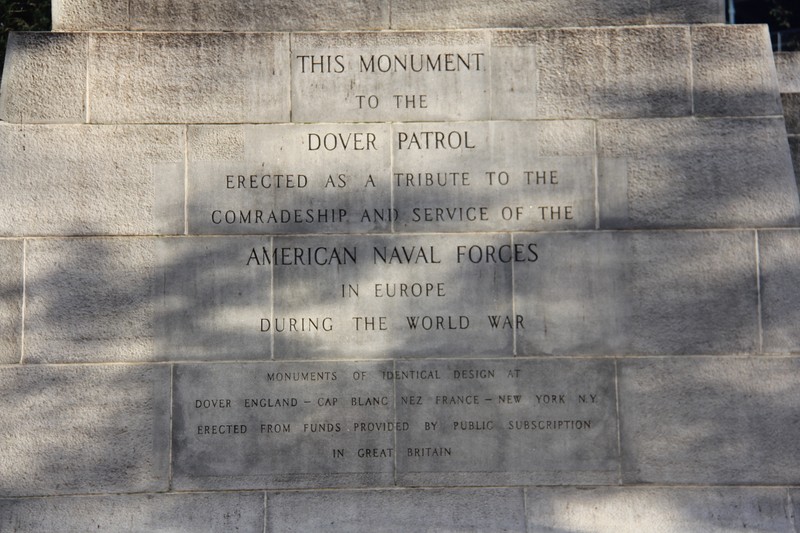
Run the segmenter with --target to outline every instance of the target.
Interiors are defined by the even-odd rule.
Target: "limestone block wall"
[[[779,85],[786,124],[796,175],[800,165],[800,54],[793,52],[781,52],[775,54],[775,60],[779,81]]]
[[[722,27],[720,2],[544,2],[535,11],[524,3],[400,2],[305,4],[298,2],[102,2],[54,1],[54,33],[11,35],[0,100],[0,531],[112,530],[117,531],[641,531],[797,531],[800,442],[800,229],[800,206],[790,150],[793,139],[790,56],[772,57],[765,27]]]

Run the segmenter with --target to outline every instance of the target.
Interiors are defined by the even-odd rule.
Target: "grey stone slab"
[[[125,0],[52,0],[52,26],[54,31],[118,30],[124,30],[129,28],[129,1]]]
[[[694,111],[697,116],[756,116],[781,114],[777,76],[775,71],[769,34],[766,26],[700,26],[692,28]]]
[[[0,123],[0,175],[8,185],[0,202],[0,235],[70,235],[183,233],[184,171],[184,128],[164,126],[15,125]]]
[[[347,487],[391,484],[393,480],[395,442],[392,382],[380,376],[392,368],[391,363],[363,362],[247,363],[179,365],[175,368],[173,415],[173,487],[180,489]]]
[[[144,361],[153,359],[153,314],[156,303],[152,290],[155,261],[155,240],[140,238],[93,238],[60,240],[44,239],[29,240],[27,244],[25,331],[24,361],[38,363],[118,361]]]
[[[799,451],[800,427],[797,422],[800,394],[797,384],[800,358],[669,357],[662,358],[620,360],[619,365],[619,398],[622,463],[622,478],[625,483],[699,484],[796,484],[800,478],[800,469],[796,460]]]
[[[460,485],[599,484],[616,483],[619,471],[614,362],[609,360],[536,360],[509,359],[505,360],[396,361],[395,380],[397,422],[408,424],[408,429],[397,433],[397,484],[418,485]]]
[[[461,234],[456,237],[441,235],[414,235],[275,238],[271,248],[253,250],[252,269],[266,264],[265,255],[273,261],[273,283],[274,305],[270,321],[263,324],[274,333],[274,357],[278,359],[352,357],[509,355],[513,354],[513,333],[515,321],[511,304],[511,282],[512,262],[536,261],[535,238],[527,238],[511,243],[508,235]],[[495,316],[499,324],[491,324]]]
[[[490,37],[488,32],[374,32],[360,33],[296,34],[292,35],[292,120],[304,122],[339,121],[479,120],[490,117]]]
[[[781,94],[781,99],[786,126],[788,134],[800,134],[800,92],[795,93],[787,93]]]
[[[717,0],[697,0],[693,1],[677,0],[651,0],[650,4],[651,10],[651,17],[650,22],[655,24],[688,23],[696,24],[700,23],[723,24],[726,20],[725,12],[726,4]]]
[[[559,121],[519,122],[441,123],[402,124],[393,126],[392,195],[397,217],[393,227],[399,232],[443,232],[578,229],[595,229],[594,127],[589,121]]]
[[[288,492],[268,494],[266,533],[319,531],[351,533],[426,531],[445,531],[476,532],[489,530],[525,533],[523,495],[521,489],[401,490],[360,491]]]
[[[0,368],[0,440],[3,444],[3,453],[0,457],[0,496],[29,496],[78,493],[163,491],[167,489],[169,470],[169,424],[170,368],[166,366],[124,365],[78,365],[56,366],[26,365]]]
[[[754,232],[616,232],[515,235],[515,239],[526,238],[536,243],[539,257],[536,263],[515,265],[515,312],[523,317],[525,328],[517,328],[517,353],[521,355],[713,354],[752,353],[758,349],[758,312]]]
[[[284,0],[223,0],[199,5],[191,0],[131,0],[130,5],[131,28],[137,30],[195,31],[244,31],[345,30],[388,28],[390,11],[389,0],[371,0],[367,1],[347,0],[317,2]]]
[[[637,28],[611,28],[526,31],[496,31],[493,36],[492,77],[493,118],[543,118],[683,116],[691,114],[691,51],[689,31],[687,27],[641,27]]]
[[[86,123],[85,102],[87,47],[87,37],[75,34],[34,33],[10,33],[0,90],[0,120],[17,123]]]
[[[91,35],[89,49],[88,117],[92,123],[279,122],[289,120],[289,37],[285,34],[243,33],[101,33]]]
[[[23,242],[19,240],[0,240],[0,364],[19,363],[21,356],[22,322],[23,284]]]
[[[681,228],[793,226],[797,223],[800,209],[783,120],[779,118],[733,118],[713,119],[674,118],[668,119],[616,120],[600,121],[598,125],[600,228]]]
[[[796,52],[775,52],[774,59],[777,73],[779,88],[781,93],[796,93],[800,92],[800,53]]]
[[[189,128],[188,228],[189,234],[280,233],[338,233],[388,231],[392,228],[390,174],[391,141],[389,125],[331,125],[263,125],[199,126]]]
[[[144,531],[152,532],[177,533],[232,531],[263,533],[264,523],[264,493],[207,493],[203,494],[149,494],[101,496],[53,497],[30,499],[10,499],[0,500],[0,529],[11,531],[35,531],[43,533],[102,530],[134,533]]]
[[[789,490],[789,498],[790,502],[793,506],[794,517],[800,515],[800,493],[796,490]]]
[[[392,29],[472,28],[499,27],[544,27],[591,26],[645,24],[650,16],[649,2],[639,0],[626,2],[618,0],[585,0],[577,2],[566,2],[562,0],[553,0],[537,3],[536,8],[532,9],[530,4],[521,0],[503,0],[491,3],[473,2],[465,2],[454,0],[406,0],[394,2],[392,6]]]
[[[735,531],[749,531],[795,533],[787,507],[786,490],[782,488],[698,488],[692,487],[670,488],[608,488],[586,489],[554,489],[530,488],[526,490],[526,509],[528,516],[528,533],[540,533],[558,531],[590,531],[598,533],[634,533],[642,531],[643,523],[648,531],[660,533],[677,533],[694,532],[725,533]]]
[[[153,279],[154,334],[155,338],[154,357],[159,360],[267,359],[271,357],[271,332],[261,332],[260,317],[268,315],[271,309],[271,268],[246,266],[250,251],[270,242],[268,238],[193,238],[159,239],[155,244],[155,265]]]
[[[800,135],[789,135],[788,139],[792,156],[794,170],[798,189],[800,189]]]
[[[797,308],[797,302],[800,295],[800,266],[800,230],[780,230],[778,231],[760,231],[758,235],[760,268],[761,310],[763,337],[763,351],[783,353],[792,352],[800,352],[800,312]]]

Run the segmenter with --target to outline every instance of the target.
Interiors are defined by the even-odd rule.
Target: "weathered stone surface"
[[[0,456],[0,496],[12,496],[106,492],[117,493],[167,490],[169,469],[169,425],[170,369],[165,366],[121,365],[87,366],[50,366],[27,365],[0,368],[0,403],[3,407],[0,417],[0,440],[3,444],[3,452]]]
[[[0,235],[69,235],[183,233],[184,131],[182,127],[162,126],[120,126],[14,125],[0,123],[0,175],[8,185],[0,202]]]
[[[515,312],[524,317],[525,329],[517,328],[517,353],[521,355],[713,354],[750,353],[758,349],[758,327],[755,246],[753,232],[703,232],[621,232],[537,234],[523,236],[537,244],[539,259],[535,264],[515,264]],[[515,234],[515,241],[524,237]]]
[[[391,363],[362,362],[354,363],[272,363],[179,365],[175,369],[173,424],[173,485],[179,489],[211,489],[285,487],[320,487],[385,485],[393,483],[394,457],[394,419],[391,381],[382,378],[381,373],[392,369]]]
[[[578,121],[560,122],[550,121],[528,122],[499,122],[424,124],[400,124],[393,127],[394,146],[392,175],[393,201],[397,213],[396,230],[414,232],[446,232],[561,229],[595,229],[594,127],[590,122]],[[441,133],[441,142],[435,139]],[[441,145],[452,149],[439,149]]]
[[[622,457],[622,481],[627,483],[698,484],[796,484],[800,478],[800,468],[796,460],[800,431],[796,416],[800,405],[800,390],[797,386],[800,358],[673,357],[669,358],[627,359],[619,361],[620,430]]]
[[[289,82],[289,35],[246,33],[205,34],[189,33],[107,33],[91,35],[89,49],[90,57],[88,93],[90,122],[101,123],[268,122],[289,120],[290,111]]]
[[[800,295],[800,230],[780,230],[778,231],[760,231],[758,236],[759,248],[763,341],[763,351],[782,353],[800,351],[800,312],[797,302]]]
[[[391,194],[390,173],[391,141],[389,125],[245,125],[189,127],[188,233],[215,234],[253,233],[260,234],[291,233],[346,233],[391,230]],[[374,210],[386,215],[381,221],[372,216]]]
[[[305,122],[330,121],[478,120],[490,117],[490,40],[488,32],[424,32],[392,33],[364,33],[296,34],[292,36],[292,120]]]
[[[776,68],[779,88],[781,93],[800,93],[800,53],[796,52],[777,52],[773,54]]]
[[[499,27],[546,27],[692,23],[724,23],[723,3],[715,0],[701,0],[690,2],[679,0],[630,1],[584,0],[577,2],[550,0],[538,3],[535,10],[522,0],[504,0],[490,4],[449,0],[439,3],[428,0],[381,0],[313,3],[272,0],[266,2],[226,0],[200,6],[187,0],[143,0],[99,2],[95,0],[54,0],[53,5],[54,30],[98,30],[247,31],[331,30],[472,28]]]
[[[645,524],[648,531],[663,533],[681,533],[692,531],[715,533],[725,533],[733,531],[758,531],[780,533],[794,533],[790,512],[787,508],[786,490],[775,488],[702,488],[682,487],[678,488],[632,488],[556,489],[532,488],[526,490],[526,508],[528,519],[528,531],[532,533],[559,531],[591,531],[597,533],[639,533]]]
[[[157,301],[153,295],[154,239],[134,239],[94,238],[61,240],[41,239],[27,241],[26,303],[24,361],[39,363],[67,362],[134,361],[153,360],[153,311]]]
[[[586,0],[578,2],[566,2],[562,0],[549,0],[537,3],[534,10],[528,2],[520,0],[505,0],[489,3],[448,0],[407,0],[392,2],[392,27],[396,29],[470,28],[493,27],[551,27],[586,26],[630,25],[654,22],[661,24],[674,23],[725,22],[721,4],[712,0],[693,2],[691,7],[686,7],[687,2],[677,3],[673,0],[661,0],[652,3],[639,0],[632,1],[610,0]]]
[[[694,111],[697,116],[757,116],[781,114],[777,77],[774,67],[768,30],[765,25],[757,26],[700,26],[692,28]]]
[[[0,240],[0,364],[20,362],[21,354],[23,283],[23,242],[19,240]]]
[[[493,118],[656,117],[691,115],[690,41],[688,27],[645,27],[619,29],[613,28],[524,31],[498,31],[493,33],[492,74]]]
[[[155,350],[154,357],[159,360],[266,359],[271,357],[271,333],[260,332],[260,317],[269,315],[271,308],[271,267],[248,267],[246,263],[251,249],[269,243],[269,238],[227,238],[207,237],[162,239],[155,242],[155,264],[152,290],[153,294]]]
[[[787,131],[790,134],[800,134],[800,92],[795,93],[786,93],[781,95],[781,98]]]
[[[290,492],[269,494],[267,505],[267,527],[265,531],[270,533],[319,531],[356,533],[367,532],[447,531],[476,532],[491,529],[495,531],[525,532],[525,513],[521,489],[465,489],[461,490],[413,490]]]
[[[409,423],[408,429],[397,433],[397,483],[408,485],[515,485],[540,484],[603,484],[616,482],[619,473],[614,365],[610,360],[509,360],[472,360],[396,362],[396,388],[397,423]],[[414,379],[421,372],[427,379]],[[409,371],[419,372],[406,377]]]
[[[52,26],[54,31],[116,30],[129,29],[129,0],[52,0]]]
[[[131,28],[135,30],[205,31],[277,31],[300,30],[345,30],[389,28],[389,0],[328,0],[321,2],[282,0],[223,0],[212,3],[203,3],[201,7],[193,0],[131,0],[130,5]]]
[[[509,355],[513,353],[513,327],[492,327],[486,316],[512,316],[511,287],[511,261],[536,261],[535,239],[526,237],[516,241],[513,248],[508,235],[460,234],[456,237],[447,235],[358,236],[275,238],[268,255],[276,253],[281,260],[273,267],[273,307],[274,355],[275,359],[294,358],[425,356],[474,356]],[[314,257],[313,263],[304,265],[294,258],[298,252],[302,261],[308,263],[308,249]],[[317,328],[308,325],[308,318],[326,326]],[[297,331],[291,329],[291,318],[297,319]],[[264,263],[260,248],[257,253],[259,263]],[[303,330],[300,318],[306,319]]]
[[[792,155],[793,163],[798,189],[800,189],[800,135],[789,135],[788,139]]]
[[[0,118],[6,122],[27,123],[82,123],[86,121],[85,106],[86,72],[87,53],[85,36],[72,34],[40,33],[12,33],[9,38],[0,96]]]
[[[691,1],[681,0],[651,0],[650,4],[651,10],[651,23],[660,24],[683,23],[705,23],[718,24],[725,23],[725,3],[718,0],[695,0]]]
[[[598,125],[600,228],[747,227],[791,226],[797,223],[800,210],[783,120],[779,118],[706,119],[677,118],[673,119],[614,120],[600,121]]]
[[[10,499],[0,500],[0,528],[5,531],[33,531],[53,533],[61,531],[111,531],[136,533],[141,531],[179,533],[233,531],[263,533],[264,523],[264,493],[218,493],[214,494],[151,494],[102,496],[56,497],[29,499]]]

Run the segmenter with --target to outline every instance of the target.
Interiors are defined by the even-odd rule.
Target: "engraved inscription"
[[[182,480],[229,476],[230,486],[242,486],[237,476],[257,476],[263,480],[284,476],[334,476],[344,473],[421,475],[512,472],[532,481],[545,478],[554,468],[577,473],[616,472],[616,432],[613,363],[605,361],[541,361],[521,359],[457,360],[443,361],[379,363],[261,363],[214,365],[178,365],[176,372],[175,435],[176,477]],[[303,456],[286,452],[303,449]]]
[[[431,123],[384,125],[274,125],[225,127],[243,138],[243,156],[234,160],[190,158],[188,220],[190,233],[231,234],[447,232],[552,230],[593,228],[596,220],[594,166],[593,132],[591,123],[577,121],[570,123],[516,122],[476,123]],[[190,143],[199,141],[223,127],[193,128]],[[559,140],[553,147],[551,137]]]

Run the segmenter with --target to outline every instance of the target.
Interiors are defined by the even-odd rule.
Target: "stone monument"
[[[751,531],[796,532],[800,478],[800,210],[775,65],[765,27],[725,26],[720,0],[496,0],[345,0],[341,2],[198,0],[58,0],[53,2],[54,32],[12,34],[0,94],[0,528],[4,531]]]

